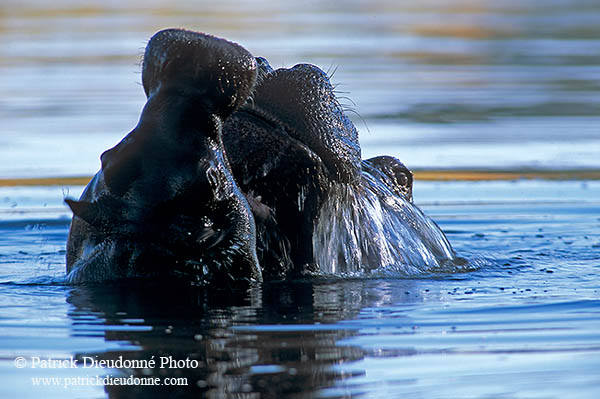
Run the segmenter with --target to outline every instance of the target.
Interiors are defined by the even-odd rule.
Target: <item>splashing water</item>
[[[456,256],[451,246],[441,229],[415,205],[399,195],[394,193],[386,183],[386,177],[378,170],[363,164],[361,189],[344,184],[339,184],[333,187],[320,211],[313,237],[313,248],[316,260],[322,273],[358,275],[375,271],[405,275],[412,275],[436,270],[447,271],[454,270],[464,260]]]

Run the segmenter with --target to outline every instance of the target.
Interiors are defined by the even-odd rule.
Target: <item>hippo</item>
[[[118,144],[101,155],[101,169],[89,182],[79,200],[65,199],[73,213],[66,253],[67,281],[74,284],[107,282],[132,278],[180,278],[192,283],[229,285],[239,281],[279,280],[314,273],[355,273],[384,268],[412,272],[454,261],[456,256],[442,231],[412,203],[413,174],[395,157],[383,156],[362,160],[357,131],[337,99],[327,74],[314,65],[304,64],[274,70],[265,58],[255,57],[238,44],[206,34],[180,29],[166,29],[155,34],[146,46],[142,67],[142,84],[147,100],[137,124]]]

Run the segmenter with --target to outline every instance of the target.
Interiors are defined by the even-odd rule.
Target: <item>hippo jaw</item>
[[[267,220],[257,220],[257,236],[259,259],[266,274],[278,276],[290,272],[299,272],[315,268],[312,246],[312,236],[319,209],[331,186],[340,183],[356,186],[360,181],[360,149],[357,130],[344,113],[326,73],[314,65],[300,64],[293,67],[273,70],[264,58],[257,58],[258,70],[257,82],[248,101],[227,119],[223,128],[223,139],[234,176],[243,191],[253,193],[261,198],[261,203],[270,209],[272,217]]]
[[[281,68],[274,71],[265,59],[259,57],[256,62],[259,66],[258,80],[252,94],[247,102],[238,110],[237,114],[247,113],[273,127],[269,129],[262,129],[262,135],[284,135],[280,139],[295,142],[295,146],[301,147],[311,153],[310,158],[316,155],[327,171],[329,180],[333,182],[356,183],[359,178],[361,158],[360,146],[358,142],[358,133],[352,122],[345,114],[335,95],[334,88],[325,72],[312,64],[299,64],[291,68]],[[232,153],[228,145],[228,153]]]
[[[218,38],[189,31],[169,29],[158,33],[149,41],[144,58],[142,80],[148,99],[137,126],[119,144],[102,155],[102,168],[87,187],[79,201],[66,200],[74,213],[67,248],[67,264],[68,280],[74,283],[102,281],[133,277],[180,275],[197,282],[219,281],[227,284],[237,280],[262,280],[262,274],[256,255],[254,220],[249,204],[235,182],[225,153],[221,135],[223,121],[245,101],[255,83],[256,65],[254,58],[242,47]]]

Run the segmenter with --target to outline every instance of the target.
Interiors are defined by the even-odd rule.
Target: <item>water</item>
[[[358,193],[356,189],[340,184],[332,188],[318,215],[313,238],[314,256],[321,272],[346,276],[372,276],[381,273],[390,276],[413,276],[433,270],[442,271],[453,271],[464,270],[476,265],[466,265],[465,259],[457,258],[449,242],[437,225],[411,202],[397,195],[386,185],[381,182],[386,180],[378,169],[363,166],[361,177],[363,189]]]
[[[517,167],[560,168],[599,168],[600,139],[600,4],[595,0],[530,0],[491,2],[479,0],[431,0],[415,2],[373,1],[346,1],[342,7],[337,1],[279,2],[265,0],[248,2],[231,1],[205,2],[179,0],[166,3],[158,1],[71,1],[3,0],[0,4],[2,27],[0,36],[0,177],[91,175],[99,168],[99,154],[114,144],[135,126],[145,99],[140,83],[140,61],[144,46],[153,33],[164,27],[185,27],[218,35],[239,42],[255,55],[267,57],[273,67],[291,66],[300,62],[311,62],[330,72],[343,103],[360,114],[353,117],[360,132],[364,158],[384,154],[398,156],[409,168],[512,168]]]
[[[113,287],[70,287],[55,284],[64,278],[64,248],[68,227],[68,209],[61,204],[64,188],[0,188],[0,240],[2,271],[0,278],[0,391],[3,397],[166,397],[165,388],[149,387],[33,387],[31,377],[56,377],[61,385],[67,378],[130,375],[187,378],[187,386],[178,388],[179,398],[201,394],[213,397],[310,397],[545,398],[596,398],[600,388],[600,182],[515,181],[511,182],[416,182],[415,202],[444,229],[455,250],[462,256],[487,259],[476,270],[460,273],[431,273],[409,278],[312,279],[301,281],[258,285],[236,295],[224,291],[162,285]],[[80,360],[85,356],[98,360],[169,358],[198,360],[197,368],[110,369],[83,367],[64,369],[15,368],[13,361],[17,356]],[[70,187],[71,194],[83,187]]]
[[[456,252],[478,266],[461,272],[442,270],[409,276],[377,274],[371,278],[320,278],[258,285],[237,293],[162,285],[113,287],[64,287],[65,247],[70,213],[62,201],[65,195],[78,196],[83,187],[0,187],[0,397],[91,398],[119,397],[472,398],[597,398],[600,394],[600,183],[596,181],[417,182],[414,191],[416,205],[443,229]],[[122,138],[136,124],[144,99],[139,77],[141,52],[148,38],[162,27],[183,26],[233,39],[277,67],[310,61],[331,72],[343,102],[360,114],[352,116],[361,134],[363,157],[385,154],[397,156],[410,168],[555,169],[599,169],[600,127],[600,4],[594,0],[503,1],[431,0],[417,2],[304,2],[68,1],[2,0],[0,6],[0,179],[55,176],[90,176],[100,167],[99,155]],[[152,367],[140,369],[84,367],[84,360],[153,359],[198,360],[194,367]],[[130,377],[187,378],[187,385],[178,387],[97,386],[94,377]],[[79,361],[76,368],[31,368],[34,358]],[[31,378],[54,377],[57,386],[36,386]],[[15,358],[25,357],[25,368],[16,368]]]

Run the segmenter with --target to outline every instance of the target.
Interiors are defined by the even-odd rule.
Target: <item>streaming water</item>
[[[362,191],[342,184],[334,186],[320,212],[313,237],[313,248],[321,272],[351,276],[371,275],[379,270],[389,276],[411,276],[434,270],[457,270],[460,263],[464,264],[463,259],[457,259],[451,246],[441,229],[414,204],[392,192],[384,182],[379,170],[366,166],[362,172]]]
[[[71,212],[61,202],[67,190],[60,187],[0,187],[0,398],[140,398],[189,397],[340,398],[360,396],[366,398],[572,398],[595,399],[600,393],[600,183],[592,181],[445,182],[415,182],[415,203],[443,229],[457,254],[470,260],[479,256],[488,260],[477,267],[457,273],[444,270],[410,276],[375,275],[368,278],[313,278],[289,282],[260,284],[240,292],[169,285],[165,282],[108,286],[63,286],[65,245]],[[129,377],[186,378],[187,386],[96,385],[95,377]],[[85,357],[97,360],[156,360],[158,366],[138,369],[85,366]],[[78,360],[76,368],[33,368],[34,359]],[[197,367],[159,367],[160,360],[197,360]],[[28,363],[18,369],[15,360],[21,356]],[[83,187],[69,187],[70,195],[77,195]]]

